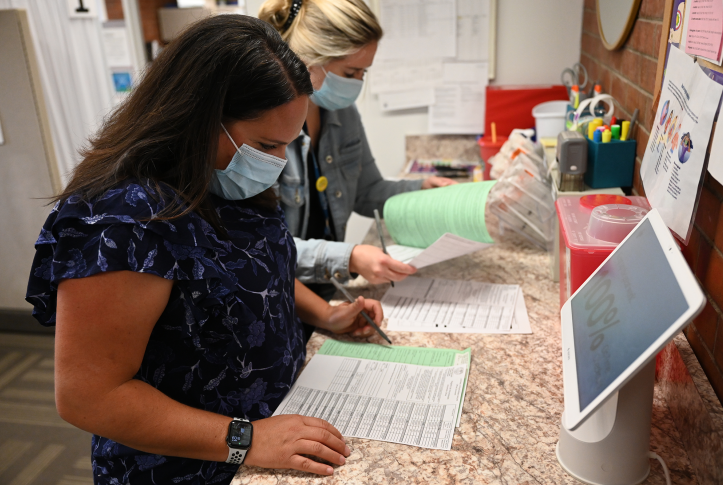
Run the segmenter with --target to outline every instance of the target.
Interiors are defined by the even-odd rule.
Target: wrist
[[[360,245],[354,245],[350,253],[348,265],[349,271],[351,273],[355,273],[359,274],[360,272],[357,266],[357,262],[359,251]]]

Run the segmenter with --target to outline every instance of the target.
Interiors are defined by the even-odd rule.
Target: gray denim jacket
[[[384,204],[389,197],[399,193],[421,189],[422,180],[406,181],[384,181],[373,159],[359,114],[355,105],[341,110],[322,112],[318,157],[320,173],[329,179],[326,192],[337,241],[343,241],[346,231],[346,225],[352,211],[364,216],[373,217],[373,210],[378,209],[382,213]],[[279,179],[279,192],[288,227],[296,242],[298,255],[297,278],[304,283],[327,283],[331,274],[342,281],[350,278],[349,261],[353,245],[346,243],[312,239],[305,240],[309,217],[309,205],[310,190],[316,189],[307,182],[307,159],[311,139],[302,131],[298,138],[288,145],[286,151],[287,163]]]

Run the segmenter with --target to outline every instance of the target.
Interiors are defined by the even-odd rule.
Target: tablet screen
[[[596,398],[672,325],[676,322],[689,307],[676,279],[650,222],[647,218],[635,229],[635,233],[619,247],[617,251],[572,299],[571,304],[580,408],[581,412]]]

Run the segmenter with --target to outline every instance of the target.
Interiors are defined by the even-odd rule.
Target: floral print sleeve
[[[52,209],[36,243],[36,254],[30,275],[26,299],[35,306],[33,314],[42,325],[55,325],[57,286],[63,279],[88,277],[103,272],[121,270],[148,273],[176,282],[168,302],[153,331],[136,377],[181,403],[216,413],[255,420],[270,416],[288,391],[305,359],[305,348],[300,321],[296,317],[293,298],[296,250],[280,210],[262,210],[241,202],[212,199],[229,237],[221,239],[207,222],[194,213],[169,221],[154,218],[163,208],[163,198],[151,185],[130,180],[90,202],[74,196]],[[92,450],[95,483],[107,484],[177,483],[181,484],[230,483],[237,467],[226,464],[147,454],[100,436],[94,436]],[[165,199],[175,195],[165,187]]]

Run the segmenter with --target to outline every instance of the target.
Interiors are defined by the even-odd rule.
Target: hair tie
[[[289,15],[282,29],[285,32],[291,25],[293,21],[299,12],[302,5],[302,0],[293,0],[292,4],[290,8]]]

